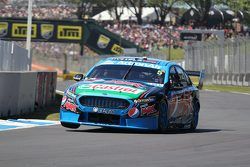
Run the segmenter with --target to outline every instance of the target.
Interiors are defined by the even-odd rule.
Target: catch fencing
[[[0,39],[0,71],[28,71],[30,68],[31,63],[31,59],[29,57],[28,59],[28,54],[27,50],[19,46],[14,42],[2,41]]]
[[[206,73],[206,82],[209,83],[221,84],[250,86],[250,38],[235,38],[233,39],[228,39],[224,41],[220,41],[218,40],[214,41],[194,42],[190,42],[186,44],[185,49],[185,66],[187,70],[200,70],[205,69]]]

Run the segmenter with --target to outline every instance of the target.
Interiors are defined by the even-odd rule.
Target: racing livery
[[[150,58],[132,57],[116,57],[112,58],[108,58],[99,62],[84,76],[78,73],[74,78],[78,82],[70,86],[65,92],[62,101],[60,111],[60,121],[63,126],[69,128],[77,128],[81,125],[85,125],[120,128],[126,128],[150,130],[157,130],[164,131],[170,128],[196,129],[198,122],[198,117],[200,108],[199,91],[197,87],[193,85],[188,75],[201,75],[199,86],[202,86],[203,73],[191,71],[186,71],[180,66],[173,62]]]

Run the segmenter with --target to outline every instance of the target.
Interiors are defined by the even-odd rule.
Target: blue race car
[[[115,57],[108,58],[97,63],[86,75],[80,74],[75,75],[74,80],[79,81],[71,86],[65,91],[62,101],[60,111],[60,121],[62,126],[69,128],[77,128],[81,125],[85,125],[106,127],[151,130],[157,130],[164,131],[170,128],[187,129],[193,130],[197,128],[200,106],[199,95],[199,91],[197,87],[193,85],[192,81],[190,80],[189,75],[194,75],[201,76],[199,85],[202,86],[203,72],[186,71],[176,63],[157,59],[136,57]]]

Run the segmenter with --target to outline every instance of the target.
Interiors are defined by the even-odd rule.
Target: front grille
[[[103,124],[118,125],[120,124],[120,116],[118,115],[110,115],[106,114],[94,113],[88,113],[88,122],[97,123]]]
[[[129,106],[129,102],[127,100],[115,98],[102,97],[88,96],[84,96],[80,98],[79,101],[81,104],[81,105],[89,107],[108,108],[111,109],[127,109]]]

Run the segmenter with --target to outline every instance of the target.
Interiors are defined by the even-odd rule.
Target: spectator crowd
[[[45,6],[33,7],[33,17],[37,19],[65,19],[76,18],[76,8],[67,6],[65,5],[60,5],[56,6]],[[1,7],[0,11],[1,17],[7,17],[24,18],[28,16],[27,10],[27,6],[25,7],[19,6],[5,5]]]
[[[147,24],[142,26],[132,23],[133,24],[122,24],[116,23],[111,25],[109,24],[106,25],[105,28],[114,33],[121,35],[121,37],[126,39],[136,44],[141,46],[143,48],[150,51],[160,50],[165,47],[171,46],[178,47],[182,47],[183,43],[179,40],[179,36],[180,36],[179,30],[181,30],[184,28],[181,26],[178,27],[174,26],[163,26],[151,24]]]

